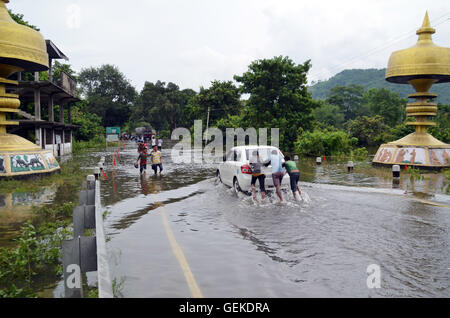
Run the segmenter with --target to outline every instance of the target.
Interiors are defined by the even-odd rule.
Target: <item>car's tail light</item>
[[[245,164],[241,166],[241,172],[244,174],[252,174],[252,170],[250,166],[247,164]]]

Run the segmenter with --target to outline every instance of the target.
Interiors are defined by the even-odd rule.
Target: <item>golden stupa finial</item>
[[[435,29],[431,27],[428,14],[428,12],[427,10],[421,28],[416,31],[416,34],[420,36],[419,37],[418,41],[420,42],[426,40],[432,41],[430,40],[432,39],[431,35],[435,33]]]

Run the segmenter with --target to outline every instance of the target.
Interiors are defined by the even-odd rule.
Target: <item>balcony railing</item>
[[[61,71],[59,79],[57,80],[57,84],[67,92],[72,95],[75,96],[76,94],[76,81],[66,73],[62,71]]]

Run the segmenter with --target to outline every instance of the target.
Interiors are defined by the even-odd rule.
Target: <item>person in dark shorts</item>
[[[252,174],[251,185],[252,189],[253,197],[256,201],[256,190],[255,188],[256,180],[258,180],[261,193],[261,200],[263,203],[265,196],[266,192],[265,187],[265,180],[266,176],[262,171],[262,166],[265,164],[261,162],[258,151],[253,151],[252,156],[250,160],[250,166],[252,170]]]
[[[147,150],[145,147],[139,154],[138,158],[137,159],[136,164],[139,160],[140,172],[142,174],[146,171],[147,161],[148,153],[147,155]]]
[[[298,185],[299,177],[300,177],[300,173],[297,167],[295,162],[291,160],[290,156],[285,156],[285,161],[282,165],[286,170],[289,175],[290,179],[290,183],[291,189],[293,193],[294,199],[297,200],[296,192],[298,191],[301,196],[301,191]]]
[[[276,189],[276,192],[280,200],[280,202],[283,202],[282,194],[281,192],[281,188],[282,180],[284,175],[282,165],[282,158],[278,151],[278,150],[273,149],[271,152],[270,161],[271,166],[272,164],[272,176],[273,184]]]
[[[154,145],[153,150],[150,155],[151,158],[152,168],[154,171],[156,176],[158,168],[159,166],[160,173],[160,175],[163,169],[162,164],[162,159],[161,152],[159,151],[157,146],[155,146]]]
[[[162,139],[158,139],[158,150],[161,151],[162,150],[162,146],[163,140]]]

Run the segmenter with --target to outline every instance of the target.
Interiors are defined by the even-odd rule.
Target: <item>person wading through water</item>
[[[155,146],[154,145],[153,150],[150,155],[151,158],[152,168],[154,171],[156,176],[158,168],[159,166],[160,171],[160,175],[163,169],[162,165],[162,161],[161,152],[159,151],[157,146]]]
[[[301,196],[301,191],[299,187],[298,188],[298,183],[300,175],[300,173],[297,167],[295,162],[291,160],[290,156],[285,156],[285,163],[282,164],[282,167],[284,167],[289,175],[290,179],[290,183],[291,189],[293,193],[294,198],[297,202],[296,192],[298,191]]]
[[[137,166],[138,161],[141,161],[139,162],[140,170],[140,174],[141,174],[145,173],[147,164],[147,158],[148,156],[147,152],[147,148],[145,147],[139,154],[138,158],[137,158],[135,166],[136,164]]]
[[[280,202],[283,202],[282,194],[281,192],[281,188],[282,180],[284,175],[282,165],[282,158],[279,152],[275,149],[274,148],[271,152],[270,160],[266,163],[264,165],[268,164],[267,165],[271,164],[272,166],[272,176],[273,184],[276,188],[276,193],[280,200]]]
[[[261,193],[261,202],[263,202],[265,197],[266,192],[265,187],[265,180],[266,176],[262,171],[262,167],[263,165],[267,166],[269,165],[269,161],[265,162],[267,163],[262,163],[260,159],[259,152],[257,151],[253,151],[252,156],[250,162],[250,166],[252,170],[252,175],[251,184],[253,196],[253,199],[256,200],[256,187],[255,189],[256,180],[258,180]]]

